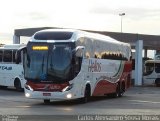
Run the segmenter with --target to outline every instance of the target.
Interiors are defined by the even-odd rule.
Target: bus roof
[[[160,63],[160,60],[149,60],[145,61],[145,65],[147,63]]]
[[[31,40],[30,41],[42,40],[43,42],[43,37],[45,41],[49,40],[53,41],[51,40],[66,40],[77,41],[74,38],[78,39],[76,38],[78,37],[88,37],[92,39],[93,37],[93,39],[97,39],[103,41],[107,41],[105,42],[120,44],[129,46],[129,44],[127,43],[121,42],[115,39],[108,36],[97,33],[93,33],[80,30],[72,29],[44,29],[46,30],[42,30],[37,32],[33,35]],[[54,33],[56,37],[54,37],[51,35],[47,37],[46,35],[45,37],[43,36],[47,33],[52,33],[53,31],[53,35]],[[59,33],[62,34],[58,36]],[[38,37],[39,35],[39,39],[38,39],[37,35]],[[40,33],[43,35],[38,34]],[[37,39],[34,38],[36,38],[37,36]],[[63,37],[62,35],[63,33]]]

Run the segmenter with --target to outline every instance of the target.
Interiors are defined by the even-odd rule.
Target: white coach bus
[[[116,97],[118,96],[122,96],[126,89],[130,87],[131,73],[132,68],[131,61],[131,48],[129,44],[121,42],[107,36],[77,30],[59,29],[52,29],[48,30],[43,30],[35,33],[31,38],[26,47],[18,51],[17,56],[17,63],[19,63],[19,56],[22,50],[24,54],[24,75],[27,82],[25,86],[25,94],[27,98],[43,99],[45,104],[53,100],[64,100],[79,99],[83,102],[87,102],[88,98],[91,96],[98,96],[111,95]]]
[[[145,60],[144,68],[143,83],[145,85],[153,85],[160,86],[160,60],[147,60],[146,62]]]
[[[26,79],[25,81],[24,76],[23,65],[21,61],[22,59],[20,59],[20,63],[18,64],[15,63],[15,59],[16,51],[22,47],[26,45],[23,44],[14,44],[10,45],[4,45],[1,47],[0,48],[0,88],[13,87],[14,87],[18,90],[21,91],[23,87],[24,89],[24,84],[26,83]],[[21,56],[19,57],[21,58]]]

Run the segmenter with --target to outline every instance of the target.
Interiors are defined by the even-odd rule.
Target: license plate
[[[51,93],[43,93],[43,96],[51,96]]]

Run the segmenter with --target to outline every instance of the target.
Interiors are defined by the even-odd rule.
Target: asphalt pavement
[[[14,89],[6,89],[0,90],[0,118],[4,121],[29,121],[27,120],[33,121],[37,120],[38,121],[54,121],[54,120],[58,121],[62,121],[67,119],[72,121],[73,120],[103,120],[101,119],[108,120],[113,118],[105,118],[108,116],[120,116],[118,117],[123,116],[121,118],[124,120],[129,120],[133,119],[138,120],[143,118],[145,118],[141,116],[147,116],[147,115],[151,116],[154,115],[159,117],[151,117],[155,119],[160,119],[160,87],[131,87],[124,95],[124,96],[119,98],[99,97],[92,98],[89,102],[85,104],[81,104],[76,101],[56,101],[50,103],[52,104],[45,105],[42,100],[29,99],[24,96],[24,92],[18,92]],[[101,116],[100,118],[96,118],[96,116]],[[124,116],[132,116],[128,118]]]

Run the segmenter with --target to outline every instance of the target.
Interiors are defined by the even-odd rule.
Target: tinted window
[[[145,65],[150,67],[154,67],[154,63],[146,63]]]
[[[12,62],[12,50],[4,50],[4,56],[3,61],[6,62]]]
[[[0,63],[2,61],[3,55],[3,50],[0,50]]]
[[[154,67],[150,66],[146,66],[146,71],[145,69],[144,75],[149,75],[154,71]]]
[[[13,50],[13,62],[16,62],[15,58],[16,52],[16,50]],[[20,63],[21,61],[21,54],[20,56]]]
[[[47,31],[49,32],[40,32],[35,34],[34,39],[39,40],[67,40],[71,38],[73,33],[71,32],[51,32]]]
[[[100,54],[96,53],[94,57],[97,58],[106,59],[119,60],[129,60],[121,54],[111,53],[105,52]]]
[[[155,71],[156,73],[160,73],[160,63],[156,63],[155,66]]]

